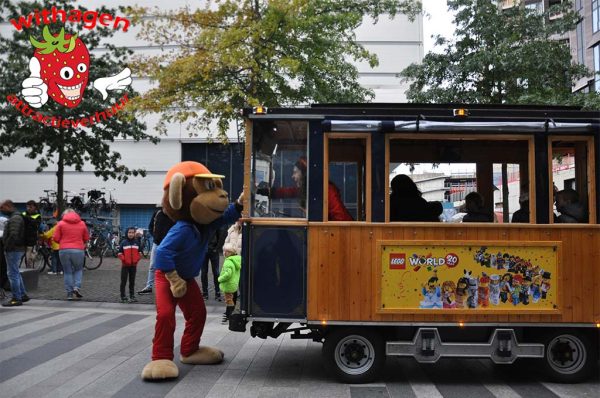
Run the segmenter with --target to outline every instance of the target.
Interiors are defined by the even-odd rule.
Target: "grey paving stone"
[[[178,382],[164,397],[169,398],[205,397],[206,397],[209,392],[217,381],[221,376],[223,372],[222,370],[214,369],[214,367],[206,366],[194,366],[192,370],[184,378],[180,377]]]
[[[14,328],[9,329],[0,334],[0,350],[28,340],[48,334],[58,330],[63,330],[72,327],[75,323],[99,317],[101,314],[96,313],[83,315],[75,313],[63,313],[57,316],[27,323],[24,327],[20,327],[17,333],[11,333]]]
[[[2,388],[3,398],[8,398],[20,393],[43,380],[53,376],[84,358],[113,344],[121,338],[137,332],[142,328],[147,327],[147,322],[139,321],[121,328],[121,329],[97,338],[77,348],[63,354],[43,364],[34,367],[2,383]]]
[[[280,336],[276,339],[266,339],[261,346],[256,354],[254,359],[251,365],[253,367],[263,367],[270,368],[273,360],[283,340],[283,336]]]
[[[43,347],[49,347],[55,345],[57,341],[62,341],[66,335],[90,328],[102,323],[113,319],[120,315],[114,314],[94,314],[94,316],[87,319],[88,314],[84,313],[70,313],[77,319],[85,317],[87,318],[73,323],[73,325],[65,326],[44,334],[29,339],[18,341],[7,347],[0,350],[0,357],[3,362],[16,356],[28,353],[35,352],[39,349],[43,349]],[[2,363],[0,360],[0,367]]]
[[[233,396],[237,389],[241,381],[244,376],[245,372],[244,370],[237,370],[227,369],[223,371],[220,377],[213,386],[206,396],[207,397],[216,398],[225,397],[229,397]]]
[[[0,382],[9,379],[26,371],[36,366],[61,355],[89,342],[90,341],[119,329],[126,325],[141,319],[142,317],[134,315],[122,315],[115,318],[99,323],[96,325],[70,334],[66,334],[63,338],[49,343],[39,349],[30,350],[10,359],[0,362]],[[34,359],[34,361],[26,360],[29,358]]]
[[[50,313],[43,311],[33,311],[29,309],[24,311],[19,311],[16,307],[15,309],[5,310],[0,313],[1,324],[0,327],[0,332],[11,328],[16,327],[40,320],[53,317],[60,314],[58,313]]]
[[[386,388],[384,387],[357,386],[350,386],[350,398],[389,398],[390,396]]]
[[[228,365],[228,369],[236,369],[245,370],[250,367],[255,356],[258,351],[263,343],[263,339],[252,338],[248,338],[242,347]]]
[[[258,398],[294,398],[299,397],[299,389],[292,387],[262,387],[259,391]]]
[[[259,389],[264,385],[269,373],[269,368],[263,367],[249,367],[245,372],[240,382],[236,391],[236,395],[239,394],[243,394],[246,392],[254,392],[258,394]]]
[[[179,350],[179,346],[174,347],[175,357],[174,361],[178,366],[180,375],[178,380],[170,380],[158,382],[146,382],[141,379],[140,375],[143,368],[151,359],[151,343],[147,348],[140,352],[106,374],[80,391],[74,396],[86,397],[100,395],[104,396],[125,397],[151,397],[158,396],[163,397],[173,388],[177,385],[178,381],[195,367],[179,363],[178,357]],[[180,341],[183,330],[183,323],[177,327],[175,334],[175,342]]]

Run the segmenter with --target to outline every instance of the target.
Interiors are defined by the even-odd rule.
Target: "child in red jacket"
[[[127,229],[127,237],[121,241],[118,254],[122,266],[121,271],[121,282],[120,289],[121,301],[122,303],[137,302],[134,292],[135,292],[135,279],[137,264],[140,259],[141,243],[135,236],[135,228],[131,227]],[[125,286],[129,277],[129,291],[130,295],[129,300],[125,294],[125,287]]]

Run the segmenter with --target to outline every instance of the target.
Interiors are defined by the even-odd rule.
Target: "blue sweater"
[[[209,240],[212,235],[220,227],[224,225],[234,223],[241,215],[232,202],[228,207],[220,218],[207,225],[199,225],[189,221],[177,221],[175,225],[171,228],[156,250],[155,257],[155,268],[166,273],[171,271],[176,270],[180,277],[184,279],[190,279],[199,275],[200,269],[206,255]]]

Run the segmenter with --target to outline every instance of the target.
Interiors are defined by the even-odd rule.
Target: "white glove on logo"
[[[130,68],[126,68],[116,75],[96,79],[93,83],[93,87],[99,91],[102,95],[104,101],[106,99],[108,95],[107,91],[118,90],[123,90],[132,83]]]
[[[30,77],[22,81],[22,88],[21,92],[26,102],[33,108],[41,108],[48,100],[48,94],[47,96],[48,87],[40,77],[41,66],[37,58],[33,57],[29,61]]]

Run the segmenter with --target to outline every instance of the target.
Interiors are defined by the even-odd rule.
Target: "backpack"
[[[39,229],[41,221],[41,217],[33,218],[29,215],[25,214],[21,214],[24,221],[24,239],[23,239],[25,246],[35,246],[38,240]]]

